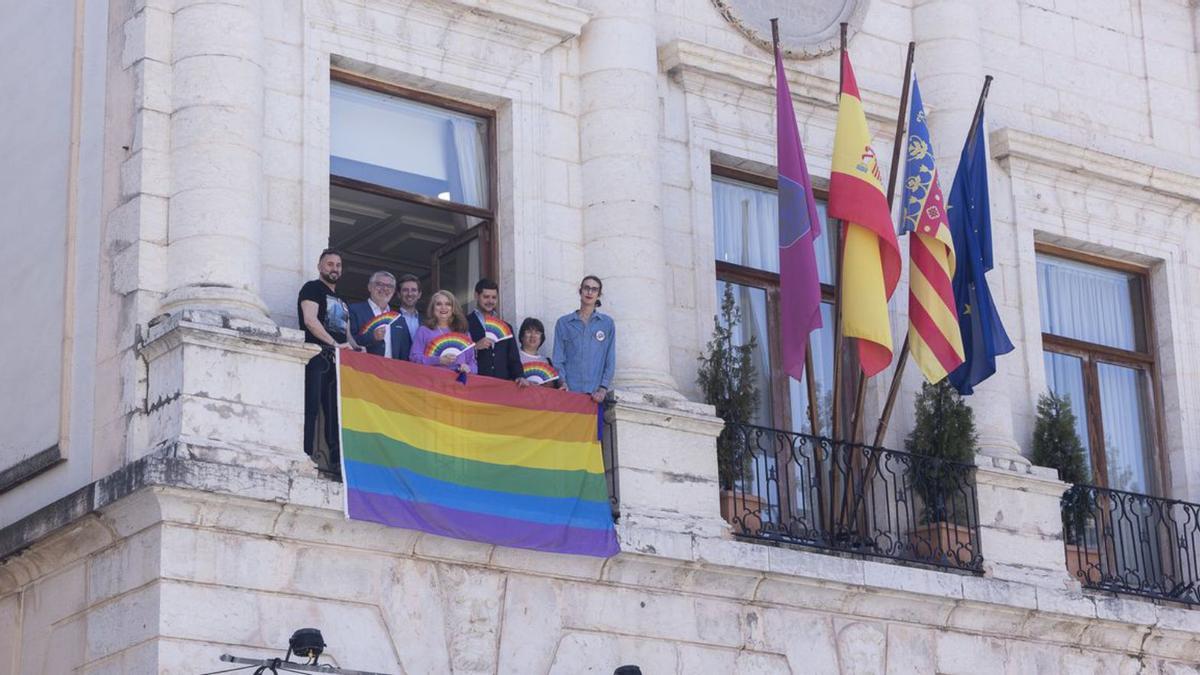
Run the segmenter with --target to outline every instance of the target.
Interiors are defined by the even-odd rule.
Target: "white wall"
[[[0,495],[0,527],[80,487],[92,479],[91,446],[97,312],[98,259],[105,120],[105,97],[108,3],[104,0],[38,2],[0,0],[0,40],[6,56],[0,79],[4,103],[0,107],[0,209],[0,238],[8,280],[3,306],[7,324],[0,337],[0,430],[0,472],[58,443],[66,462]]]

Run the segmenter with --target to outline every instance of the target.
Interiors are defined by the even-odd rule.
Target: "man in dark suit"
[[[369,330],[366,328],[374,318],[386,312],[392,312],[390,302],[396,291],[396,279],[390,272],[378,271],[371,276],[368,283],[369,299],[363,302],[353,304],[349,306],[351,332],[357,343],[369,353],[390,358],[398,358],[401,353],[407,357],[407,349],[402,352],[397,351],[403,347],[402,340],[397,334],[402,330],[407,337],[407,328],[402,320],[392,321],[390,325],[379,325]]]
[[[400,317],[393,333],[393,349],[394,357],[403,360],[408,360],[412,345],[412,341],[421,322],[417,304],[421,297],[420,279],[412,274],[404,274],[398,280],[398,294],[400,302],[400,306],[398,310]]]
[[[479,374],[504,379],[516,381],[519,386],[528,386],[528,381],[524,378],[519,353],[519,346],[515,338],[507,338],[497,342],[487,335],[484,329],[484,319],[489,317],[502,321],[495,313],[498,305],[498,285],[490,279],[482,278],[475,286],[476,309],[468,315],[468,328],[471,339],[476,342],[476,357]],[[511,326],[505,322],[511,334]]]

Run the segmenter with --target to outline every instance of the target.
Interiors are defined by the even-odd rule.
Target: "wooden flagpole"
[[[909,342],[906,332],[906,337],[893,381],[889,389],[888,397],[878,423],[874,444],[877,446],[881,445],[889,425],[891,416],[898,394],[900,383],[904,368],[907,362]],[[975,130],[982,114],[993,76],[986,74],[985,79],[972,120],[966,145],[973,143]]]
[[[836,444],[841,438],[841,407],[844,340],[842,325],[842,302],[844,239],[845,222],[838,218],[836,229],[837,242],[836,251],[835,298],[834,313],[835,331],[833,392],[831,440]],[[840,101],[844,84],[844,61],[847,44],[848,23],[843,22],[840,27],[841,45],[840,51],[838,104],[840,110]]]

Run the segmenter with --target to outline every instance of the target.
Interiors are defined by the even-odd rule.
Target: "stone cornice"
[[[659,50],[660,67],[666,72],[678,77],[685,90],[689,92],[689,77],[694,76],[721,81],[737,87],[774,94],[774,70],[772,62],[766,58],[756,58],[717,49],[707,45],[680,39],[661,46]],[[805,71],[785,66],[793,99],[801,103],[836,111],[839,86],[837,81],[817,76]],[[862,89],[863,106],[868,118],[880,122],[894,123],[899,104],[899,98]]]
[[[240,353],[271,354],[287,359],[306,360],[318,353],[318,347],[303,342],[303,334],[297,330],[256,323],[226,316],[220,313],[197,310],[186,310],[182,313],[169,315],[149,326],[140,350],[146,358],[153,359],[182,344],[202,344]]]
[[[456,30],[467,30],[470,23],[489,26],[485,30],[489,39],[524,49],[532,49],[540,53],[580,35],[582,28],[590,18],[590,14],[582,9],[551,0],[413,0],[409,2],[373,3],[371,9],[401,18],[423,17],[437,24],[445,24],[447,17]],[[356,33],[370,38],[402,44],[394,37],[337,22],[334,16],[322,16],[315,13],[308,18],[311,24],[329,26],[336,32]],[[464,14],[479,17],[483,21],[465,22],[460,20]],[[495,30],[496,24],[510,26],[508,31]]]
[[[546,48],[580,35],[583,26],[590,18],[590,13],[582,9],[551,0],[451,0],[445,3],[468,9],[473,13],[520,25],[541,33],[551,39]]]
[[[1189,202],[1200,202],[1200,176],[1182,172],[1035,134],[1010,128],[1004,128],[991,132],[990,139],[992,156],[1001,162],[1016,159],[1058,171],[1077,175],[1086,180],[1100,180]]]

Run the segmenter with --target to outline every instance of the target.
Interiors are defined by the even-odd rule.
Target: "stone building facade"
[[[1191,297],[1200,291],[1200,9],[1193,0],[860,0],[841,3],[663,0],[57,0],[6,6],[2,144],[5,253],[13,269],[0,445],[0,673],[187,673],[218,669],[220,653],[279,655],[294,628],[320,626],[340,666],[402,673],[605,672],[635,662],[647,673],[1196,672],[1200,658],[1200,613],[1181,604],[1085,589],[1067,575],[1059,500],[1067,486],[1028,460],[1036,396],[1048,387],[1083,392],[1096,402],[1082,427],[1103,485],[1200,503],[1200,322]],[[774,85],[763,17],[782,14],[788,74],[812,175],[828,176],[838,93],[837,21],[850,22],[849,46],[882,165],[890,158],[907,41],[911,40],[942,175],[951,177],[984,74],[996,76],[987,107],[995,261],[990,283],[1015,349],[970,400],[981,431],[976,481],[984,572],[967,575],[736,539],[719,514],[715,440],[722,424],[700,400],[695,369],[717,309],[716,283],[740,263],[720,237],[722,189],[769,194],[775,153]],[[499,279],[504,316],[550,319],[574,308],[577,279],[590,272],[603,278],[605,306],[621,328],[615,407],[622,553],[607,562],[486,546],[343,520],[341,485],[319,479],[301,451],[303,364],[314,353],[296,329],[295,294],[328,244],[351,248],[346,284],[383,264],[462,291],[483,273]],[[1137,289],[1128,346],[1056,331],[1050,302],[1054,267]],[[886,446],[902,447],[920,377],[910,368]],[[790,425],[797,396],[784,380],[762,423]],[[879,413],[888,376],[867,389],[867,419]],[[904,285],[891,302],[894,334],[906,327]],[[421,166],[393,160],[428,140]],[[421,130],[431,118],[448,130],[440,142]]]

